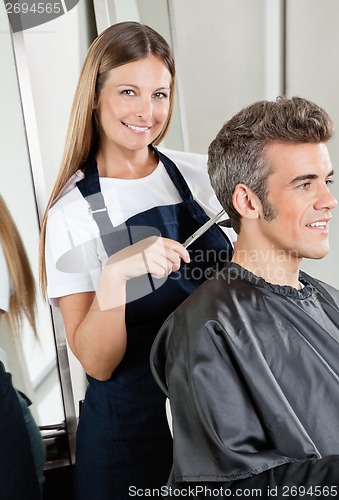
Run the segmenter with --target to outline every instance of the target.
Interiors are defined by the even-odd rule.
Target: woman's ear
[[[96,110],[98,106],[98,97],[97,92],[94,96],[93,104],[92,109]]]
[[[240,215],[244,218],[253,220],[258,218],[261,212],[261,203],[258,198],[253,192],[252,190],[248,188],[245,184],[240,183],[236,185],[232,198],[233,205]]]

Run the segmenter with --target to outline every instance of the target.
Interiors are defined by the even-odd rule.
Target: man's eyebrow
[[[302,181],[310,179],[310,180],[315,179],[317,179],[319,176],[316,174],[306,174],[298,176],[291,181],[290,182],[289,184],[291,184]],[[333,170],[329,172],[326,177],[329,177],[334,175],[334,170]]]

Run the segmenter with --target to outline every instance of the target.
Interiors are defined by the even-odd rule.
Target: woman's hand
[[[142,240],[114,254],[109,258],[105,267],[106,272],[109,270],[116,278],[120,277],[123,281],[149,273],[155,278],[160,279],[179,269],[181,264],[181,260],[187,263],[190,261],[189,253],[179,242],[166,238],[153,236]]]

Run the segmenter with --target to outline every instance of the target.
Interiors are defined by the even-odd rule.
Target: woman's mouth
[[[123,124],[124,125],[131,130],[138,133],[144,133],[148,132],[151,128],[152,127],[142,126],[132,125],[122,122]]]

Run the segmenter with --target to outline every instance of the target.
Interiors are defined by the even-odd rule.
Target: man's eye
[[[330,185],[334,183],[334,179],[330,178],[332,179],[328,179],[325,181],[326,185]]]
[[[298,188],[304,190],[304,189],[308,189],[310,187],[311,183],[307,182],[308,183],[305,183],[298,185]]]

